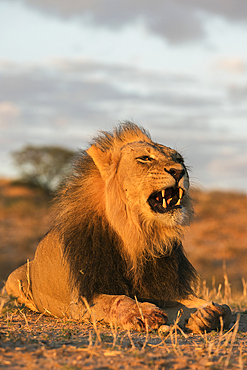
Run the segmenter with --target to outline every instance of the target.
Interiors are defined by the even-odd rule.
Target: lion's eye
[[[154,160],[155,159],[149,156],[142,156],[137,158],[136,159],[140,162],[145,163],[150,162]]]

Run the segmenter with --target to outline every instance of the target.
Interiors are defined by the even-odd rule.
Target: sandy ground
[[[152,369],[156,370],[169,369],[209,369],[213,370],[224,369],[247,369],[247,331],[246,272],[247,256],[246,251],[247,195],[241,194],[218,192],[196,192],[193,196],[197,202],[195,204],[197,215],[188,233],[184,244],[189,258],[200,274],[210,282],[215,277],[215,297],[221,285],[221,293],[225,296],[225,271],[222,267],[224,262],[233,292],[243,292],[245,304],[239,298],[232,307],[241,307],[241,318],[238,330],[233,329],[225,333],[213,332],[201,335],[183,334],[176,328],[171,328],[170,332],[161,334],[153,332],[147,334],[114,330],[102,325],[97,325],[97,334],[92,324],[80,324],[75,322],[48,318],[24,309],[9,308],[0,315],[0,369],[12,370],[21,369],[62,369],[66,370],[89,369]],[[32,258],[39,241],[47,230],[50,224],[48,200],[34,190],[12,185],[10,181],[0,182],[0,289],[11,271]],[[214,299],[205,291],[203,297],[208,300]],[[234,314],[232,325],[236,322],[237,314]],[[0,298],[0,313],[2,308]]]
[[[234,314],[230,331],[222,333],[213,332],[201,335],[195,335],[181,332],[174,327],[170,332],[161,334],[156,332],[146,333],[129,332],[113,329],[98,323],[96,331],[91,323],[79,323],[46,317],[29,311],[24,308],[13,313],[9,313],[0,319],[0,369],[28,369],[32,370],[51,369],[62,369],[66,370],[89,369],[105,370],[110,369],[197,369],[247,369],[247,311],[242,311],[238,328],[234,324],[237,318],[237,313]]]

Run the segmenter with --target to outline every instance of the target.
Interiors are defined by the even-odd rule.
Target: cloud
[[[19,106],[16,104],[10,101],[3,101],[1,102],[0,103],[0,128],[6,128],[15,124],[17,120],[20,116],[21,111]]]
[[[241,74],[245,72],[247,68],[246,63],[243,59],[235,57],[231,57],[233,58],[224,58],[218,59],[214,66],[216,69],[221,70],[228,72],[230,72],[236,74]]]
[[[48,65],[19,66],[2,69],[0,76],[0,101],[10,101],[21,110],[21,121],[23,126],[28,128],[27,138],[30,134],[30,129],[41,125],[51,132],[51,127],[58,128],[62,123],[64,133],[66,128],[84,125],[91,128],[92,132],[96,129],[109,125],[114,124],[120,120],[134,120],[138,123],[155,127],[160,131],[164,126],[167,135],[163,138],[173,140],[170,145],[174,146],[174,131],[183,132],[184,138],[187,134],[196,139],[208,132],[210,117],[214,116],[222,107],[222,96],[216,90],[212,92],[194,77],[171,74],[164,74],[144,71],[131,67],[120,65],[112,65],[82,60],[65,60],[59,59]]]
[[[0,74],[0,100],[6,101],[10,100],[16,104],[21,106],[26,122],[53,121],[57,116],[59,121],[62,117],[75,121],[90,120],[94,114],[97,118],[102,114],[107,114],[108,118],[115,115],[119,120],[119,115],[126,117],[126,111],[131,116],[141,111],[140,116],[158,115],[162,112],[183,108],[180,113],[185,109],[194,106],[206,108],[216,104],[215,98],[202,96],[204,94],[184,94],[184,90],[197,85],[197,81],[191,78],[174,75],[163,75],[141,71],[134,68],[121,66],[114,66],[98,63],[93,63],[85,61],[71,61],[61,60],[48,67],[34,66],[28,69],[16,67],[15,72],[12,68]]]
[[[197,0],[174,0],[177,2],[184,5],[192,8],[193,9],[205,11],[213,15],[217,15],[223,17],[228,20],[233,21],[238,21],[236,22],[242,21],[246,22],[247,18],[247,4],[245,0],[233,0],[235,1],[229,0],[219,1]]]
[[[192,167],[192,182],[211,186],[215,184],[239,187],[243,188],[246,180],[242,166],[234,167],[234,160],[239,161],[241,152],[234,153],[233,161],[229,162],[228,148],[241,148],[243,154],[246,136],[244,129],[239,140],[233,143],[234,131],[224,132],[214,129],[211,123],[215,118],[220,117],[220,122],[234,122],[233,130],[236,126],[236,104],[228,105],[227,111],[223,110],[226,95],[216,90],[212,91],[200,81],[193,77],[142,71],[132,67],[105,64],[82,60],[56,60],[53,64],[24,66],[18,65],[2,66],[0,76],[0,118],[4,124],[0,128],[1,153],[0,164],[1,171],[7,167],[1,164],[1,158],[6,158],[6,153],[20,148],[28,143],[36,145],[63,145],[73,149],[84,148],[96,130],[102,129],[111,130],[114,125],[123,120],[132,120],[148,129],[154,140],[178,149],[187,158],[186,162]],[[240,116],[244,123],[247,112],[241,111]],[[228,162],[233,164],[228,167]]]
[[[74,17],[83,21],[114,29],[118,29],[132,23],[139,21],[143,22],[148,30],[165,38],[170,42],[174,43],[203,38],[206,32],[204,28],[204,23],[202,18],[202,14],[209,14],[223,17],[230,21],[242,21],[246,24],[247,16],[247,4],[245,0],[231,0],[219,1],[197,0],[144,0],[140,1],[134,0],[105,0],[89,1],[73,0],[69,1],[57,0],[23,0],[23,2],[30,6],[63,18],[63,19]]]
[[[231,142],[230,140],[224,145],[220,145],[217,147],[224,151],[214,158],[209,161],[207,168],[211,176],[211,177],[218,186],[222,188],[226,188],[229,187],[229,183],[231,184],[231,188],[234,189],[234,188],[238,189],[240,184],[242,184],[242,190],[246,190],[246,171],[247,155],[246,140],[239,140],[236,142]]]

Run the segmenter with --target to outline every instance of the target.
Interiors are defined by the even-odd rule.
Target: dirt
[[[129,332],[111,328],[99,323],[96,328],[90,323],[80,323],[69,320],[56,319],[38,314],[22,308],[5,313],[0,320],[0,369],[28,369],[32,370],[51,369],[62,369],[66,370],[89,369],[105,370],[112,369],[154,369],[158,370],[167,369],[247,369],[247,311],[241,311],[239,326],[234,326],[238,317],[236,312],[234,313],[230,331],[224,332],[214,332],[197,335],[182,332],[176,327],[172,327],[169,332],[163,333],[154,332],[145,333]]]
[[[91,323],[80,323],[52,318],[33,313],[23,308],[4,308],[1,316],[1,298],[0,302],[0,369],[14,370],[18,369],[62,369],[66,370],[89,369],[105,370],[114,369],[152,369],[156,370],[173,369],[213,369],[247,369],[247,288],[246,266],[247,260],[246,247],[247,195],[218,192],[203,193],[196,192],[193,196],[196,200],[195,206],[197,215],[186,237],[184,245],[189,258],[200,274],[210,282],[214,278],[211,291],[205,286],[201,292],[204,299],[222,299],[222,303],[228,298],[234,311],[231,331],[223,333],[214,331],[203,335],[184,334],[176,327],[172,327],[168,333],[151,332],[147,333],[126,332],[119,329],[115,330],[100,324],[95,329]],[[8,181],[0,182],[0,287],[2,287],[9,273],[14,269],[32,258],[39,241],[50,226],[49,211],[50,213],[49,201],[36,190],[13,185]],[[244,299],[231,299],[231,292],[242,295]],[[235,326],[238,311],[241,311],[239,327]]]

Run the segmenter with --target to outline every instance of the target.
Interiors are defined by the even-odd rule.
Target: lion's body
[[[190,314],[205,303],[195,297],[193,289],[197,279],[197,274],[185,256],[181,241],[181,235],[192,214],[192,208],[189,196],[189,181],[187,171],[181,156],[174,150],[152,142],[148,134],[142,129],[130,123],[122,125],[112,133],[103,133],[96,138],[93,145],[86,151],[81,152],[75,166],[75,171],[58,195],[55,221],[51,229],[39,244],[33,261],[13,272],[8,279],[6,286],[8,293],[17,296],[19,301],[36,310],[60,317],[65,316],[80,319],[87,317],[93,312],[97,320],[111,321],[128,328],[137,328],[141,327],[140,307],[150,326],[156,328],[166,322],[166,314],[160,308],[165,308],[172,320],[179,308],[183,307],[188,319]],[[225,308],[210,308],[210,317],[226,316],[226,327],[229,323],[229,311]],[[195,324],[196,319],[191,319],[190,328],[195,331],[203,329],[201,324]],[[142,303],[138,308],[135,299],[141,302],[151,302],[157,304],[159,308],[150,303]],[[87,307],[86,299],[92,309]],[[209,319],[211,328],[214,324]]]

